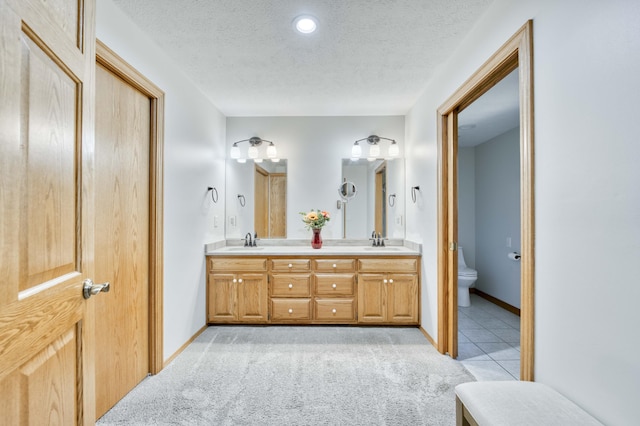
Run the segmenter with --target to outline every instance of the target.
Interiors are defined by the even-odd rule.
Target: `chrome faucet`
[[[250,232],[249,232],[245,235],[244,239],[245,243],[244,242],[244,247],[249,247],[253,246],[252,240],[252,236]]]
[[[384,239],[384,237],[383,239],[380,232],[376,234],[375,229],[372,233],[370,240],[372,240],[372,246],[375,247],[383,247],[385,246]]]

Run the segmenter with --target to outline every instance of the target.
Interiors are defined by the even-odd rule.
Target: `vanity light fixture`
[[[238,141],[233,143],[230,152],[230,157],[237,160],[241,163],[246,162],[246,158],[243,158],[238,144],[245,142],[249,142],[250,146],[247,151],[247,157],[258,163],[262,162],[264,158],[260,157],[258,148],[264,142],[269,144],[266,151],[266,157],[274,161],[277,159],[277,150],[273,142],[256,137],[251,138]]]
[[[353,146],[351,155],[352,159],[359,159],[362,155],[362,149],[358,142],[366,141],[370,145],[369,152],[367,158],[372,159],[370,160],[380,157],[381,150],[379,144],[380,140],[386,140],[391,141],[391,145],[388,149],[388,157],[397,157],[399,154],[399,147],[396,141],[392,139],[384,137],[380,137],[376,135],[372,135],[362,139],[356,141]]]
[[[303,34],[310,34],[314,32],[317,28],[317,20],[315,17],[308,15],[300,15],[294,19],[293,23],[295,29],[299,32]]]

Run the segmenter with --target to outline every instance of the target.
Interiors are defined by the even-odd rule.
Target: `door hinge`
[[[456,251],[458,249],[458,245],[457,242],[454,241],[449,244],[449,250],[452,251]]]

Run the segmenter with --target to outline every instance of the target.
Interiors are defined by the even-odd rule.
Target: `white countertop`
[[[205,251],[205,255],[212,256],[253,256],[260,255],[264,256],[287,255],[324,256],[346,255],[353,256],[418,256],[421,254],[419,250],[415,250],[406,246],[396,245],[381,247],[375,247],[364,245],[335,245],[325,244],[321,249],[313,249],[308,243],[304,245],[266,245],[255,247],[232,246],[214,247],[207,245]]]

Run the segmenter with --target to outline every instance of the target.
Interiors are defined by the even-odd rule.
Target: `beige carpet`
[[[416,328],[357,327],[218,326],[209,328],[157,376],[147,378],[98,421],[98,425],[422,425],[455,425],[455,399],[453,389],[456,384],[475,380],[459,362],[439,354]]]

